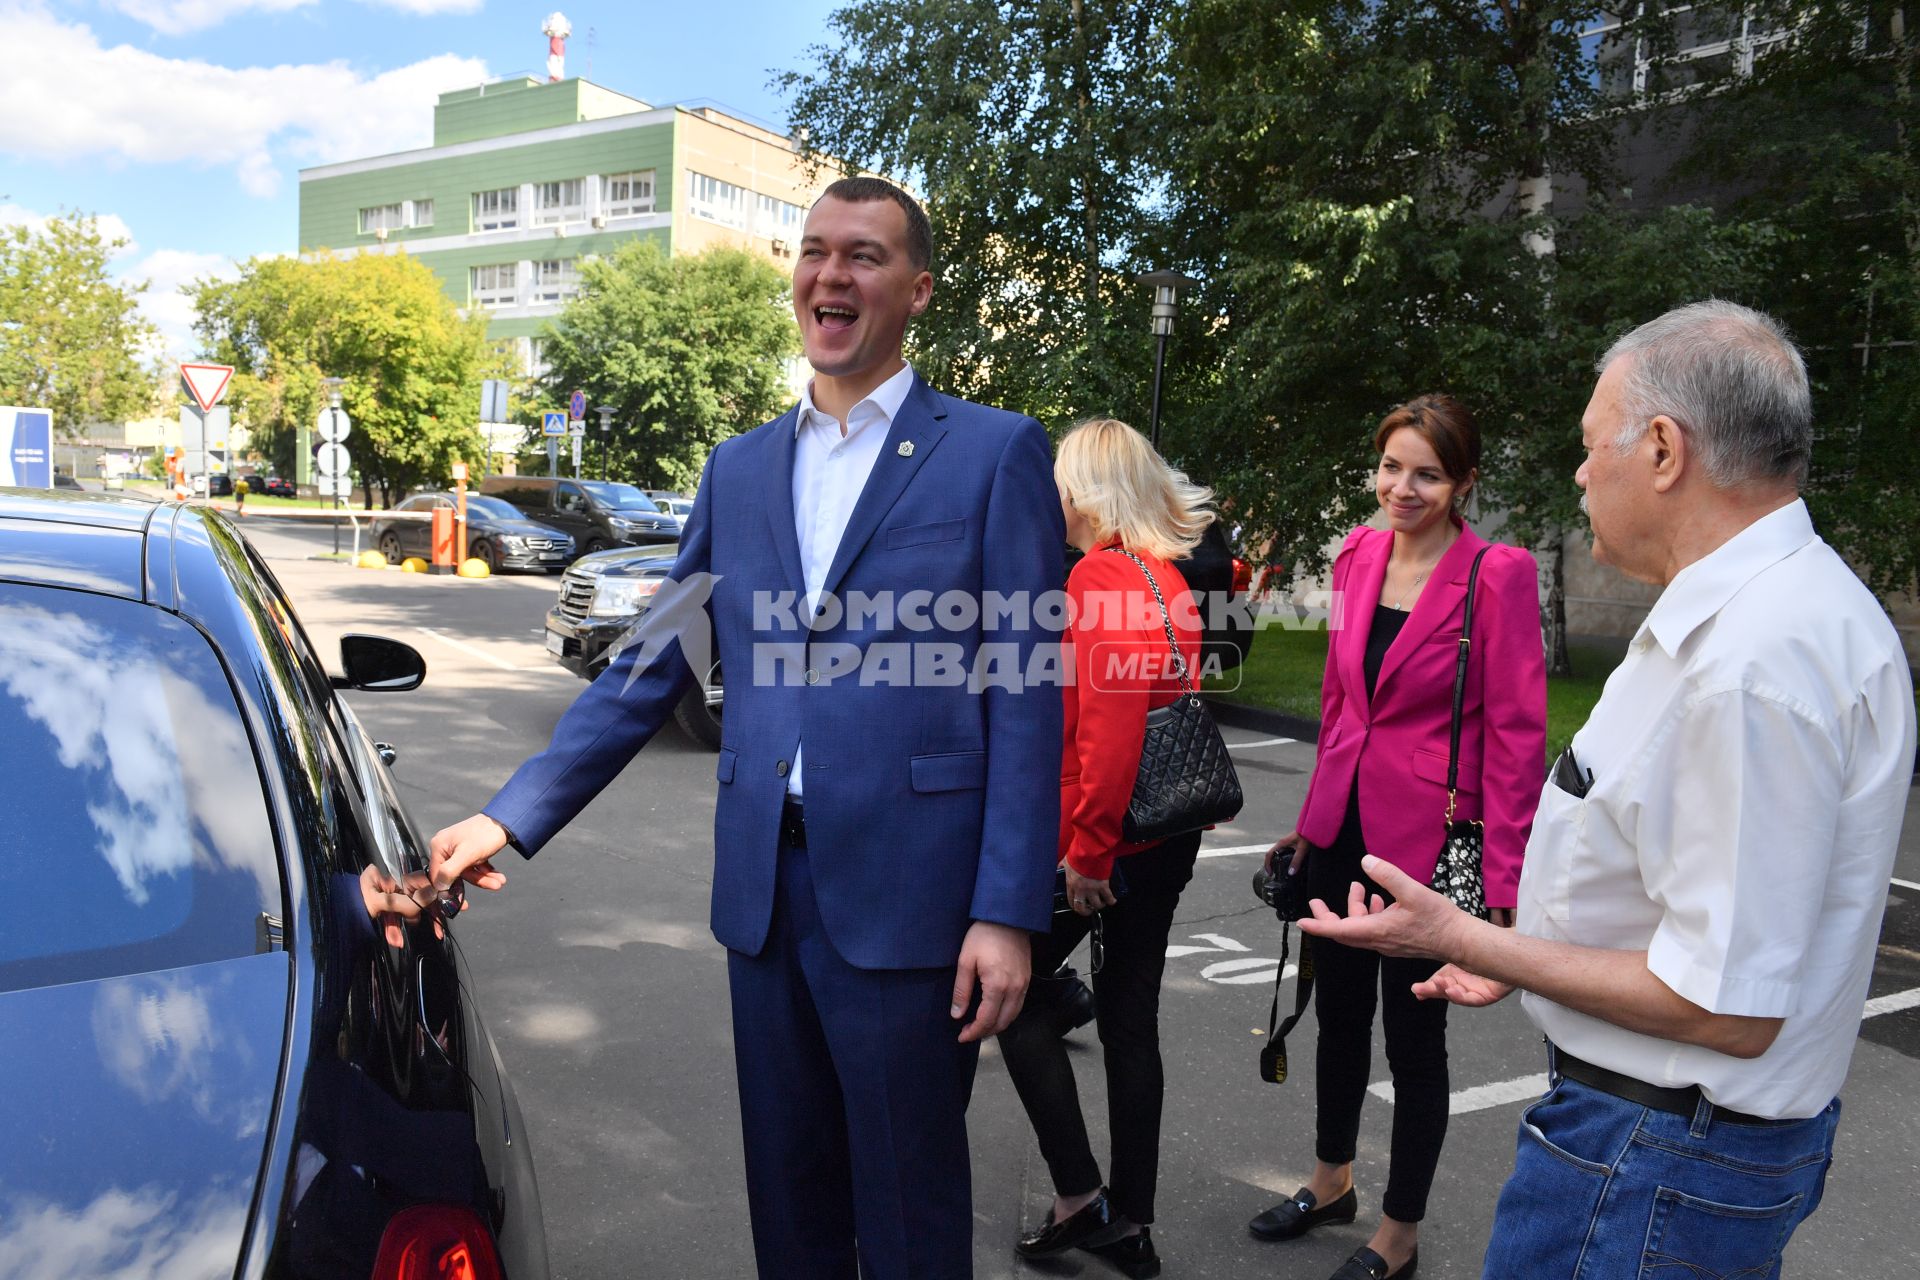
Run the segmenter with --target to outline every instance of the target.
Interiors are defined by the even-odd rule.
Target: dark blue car
[[[267,567],[221,515],[177,504],[0,488],[0,1063],[0,1269],[12,1274],[541,1279],[548,1273],[539,1202],[525,1126],[452,934],[426,915],[387,943],[367,890],[420,871],[426,852],[389,775],[392,751],[371,741],[337,691],[410,689],[425,676],[420,655],[397,641],[350,635],[331,675]]]

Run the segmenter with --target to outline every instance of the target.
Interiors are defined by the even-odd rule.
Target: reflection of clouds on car
[[[25,1197],[0,1204],[0,1266],[9,1280],[66,1280],[79,1276],[130,1280],[134,1277],[200,1277],[217,1273],[212,1261],[232,1254],[232,1242],[244,1234],[248,1208],[247,1198],[222,1185],[184,1203],[177,1191],[151,1186],[105,1189],[84,1205],[72,1207]]]
[[[279,895],[279,873],[258,804],[233,803],[224,796],[230,779],[252,775],[255,766],[239,720],[216,713],[200,687],[165,667],[162,655],[123,632],[111,637],[76,614],[28,605],[0,604],[0,684],[53,739],[61,766],[72,770],[102,760],[109,775],[87,800],[86,813],[102,839],[99,848],[132,904],[147,905],[153,881],[185,872],[195,856],[194,817],[216,865],[252,873],[266,902]],[[188,750],[176,739],[176,726],[194,725],[196,737]]]
[[[254,1058],[244,1028],[232,1025],[233,1009],[244,1002],[236,999],[234,967],[254,962],[252,956],[172,973],[136,975],[102,982],[93,1003],[91,1017],[94,1043],[111,1077],[144,1103],[164,1102],[191,1107],[195,1114],[241,1141],[262,1135],[268,1118],[269,1098],[220,1087],[233,1078],[233,1057]]]

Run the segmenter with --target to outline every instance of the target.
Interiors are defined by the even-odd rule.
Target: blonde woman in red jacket
[[[1054,1008],[1059,984],[1036,980],[1020,1017],[1000,1038],[1002,1053],[1048,1164],[1056,1195],[1044,1222],[1015,1245],[1022,1257],[1047,1257],[1086,1247],[1134,1278],[1160,1273],[1148,1226],[1153,1220],[1163,1079],[1157,1016],[1167,940],[1179,896],[1192,875],[1200,842],[1199,831],[1146,845],[1125,842],[1121,826],[1137,773],[1149,710],[1172,703],[1180,683],[1149,575],[1166,603],[1184,663],[1198,671],[1201,615],[1174,561],[1187,557],[1213,519],[1209,493],[1166,464],[1142,435],[1120,421],[1099,418],[1076,427],[1060,444],[1055,469],[1069,542],[1086,553],[1069,574],[1071,627],[1064,641],[1074,678],[1066,687],[1059,846],[1066,901],[1049,936],[1035,939],[1033,973],[1051,974],[1099,922],[1105,954],[1092,980],[1108,1087],[1111,1179],[1105,1185],[1092,1150]]]
[[[1271,856],[1288,856],[1311,896],[1343,903],[1355,881],[1381,892],[1358,868],[1369,851],[1425,883],[1435,872],[1447,809],[1453,689],[1469,576],[1483,552],[1476,586],[1459,755],[1456,819],[1483,822],[1485,900],[1498,923],[1511,926],[1522,857],[1545,772],[1545,681],[1536,566],[1526,550],[1480,539],[1460,513],[1479,472],[1480,436],[1471,413],[1448,395],[1426,395],[1394,409],[1377,428],[1375,491],[1387,527],[1354,529],[1333,567],[1334,621],[1324,683],[1316,765],[1296,831],[1281,838]],[[1351,1171],[1372,1059],[1372,1023],[1378,1006],[1395,1093],[1389,1175],[1380,1202],[1381,1220],[1369,1243],[1333,1273],[1333,1280],[1400,1280],[1416,1272],[1418,1234],[1447,1128],[1449,1101],[1445,1000],[1419,1001],[1411,990],[1439,966],[1316,939],[1316,1165],[1306,1187],[1251,1220],[1250,1231],[1261,1240],[1291,1240],[1322,1224],[1354,1221],[1358,1206]]]

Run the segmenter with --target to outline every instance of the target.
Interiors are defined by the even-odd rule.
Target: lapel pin
[[[898,446],[897,451],[899,456],[906,458],[913,456],[914,450],[914,444],[910,441],[902,441]]]

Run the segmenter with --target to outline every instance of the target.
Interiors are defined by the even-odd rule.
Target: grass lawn
[[[1290,629],[1267,617],[1267,624],[1255,641],[1248,662],[1224,679],[1207,681],[1206,688],[1219,690],[1231,700],[1272,709],[1311,721],[1319,718],[1321,685],[1330,635],[1324,628]],[[1607,648],[1574,645],[1571,659],[1576,675],[1548,680],[1547,761],[1551,761],[1582,725],[1599,697],[1607,676],[1620,659]],[[1237,676],[1239,688],[1231,688]]]

